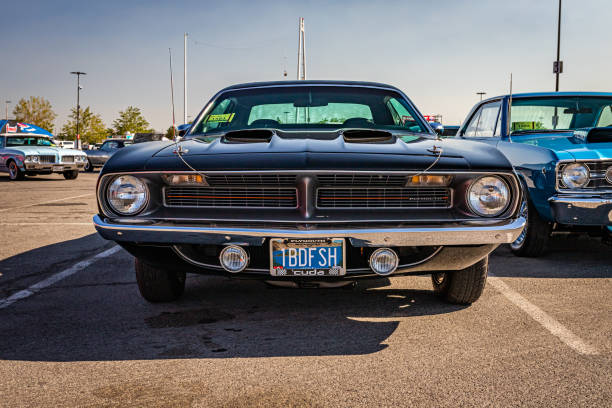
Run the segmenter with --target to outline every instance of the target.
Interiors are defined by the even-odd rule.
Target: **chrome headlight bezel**
[[[120,175],[115,177],[106,185],[105,192],[105,201],[109,209],[119,215],[133,216],[142,212],[147,208],[150,198],[149,188],[145,182],[137,177],[130,175]],[[132,188],[139,190],[140,197],[134,200],[138,204],[131,208],[128,207],[119,208],[119,203],[115,202],[116,198],[111,196],[114,194],[120,194],[118,192],[121,188],[130,190],[128,186],[132,186]],[[125,191],[124,194],[129,194],[131,191]]]
[[[605,178],[608,182],[608,183],[612,184],[612,165],[610,166],[609,166],[605,174]]]
[[[39,163],[40,160],[39,155],[26,155],[24,161],[30,163]]]
[[[485,175],[473,180],[466,191],[466,201],[469,208],[475,215],[490,218],[499,216],[506,212],[513,201],[512,196],[512,191],[507,181],[502,177],[495,175]],[[505,200],[502,205],[488,211],[482,204],[483,201],[479,198],[483,195],[479,195],[473,190],[484,183],[485,181],[497,187],[503,198]]]
[[[573,162],[564,166],[561,172],[561,180],[565,188],[573,190],[583,188],[588,185],[591,179],[590,174],[590,169],[585,164],[577,162]],[[582,182],[576,182],[572,177],[576,178],[576,174],[570,174],[571,171],[581,171],[583,178]]]

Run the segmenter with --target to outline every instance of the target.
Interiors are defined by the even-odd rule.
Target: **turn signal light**
[[[172,185],[201,185],[208,186],[207,182],[202,175],[198,174],[186,174],[182,175],[163,175],[162,177],[167,184]]]
[[[448,186],[451,180],[451,176],[445,175],[416,175],[407,177],[406,187],[419,186]]]

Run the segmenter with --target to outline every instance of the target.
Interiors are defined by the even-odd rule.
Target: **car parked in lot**
[[[555,93],[532,93],[500,96],[480,102],[471,111],[458,133],[458,140],[483,142],[498,148],[511,161],[520,178],[526,194],[520,213],[528,220],[526,229],[511,246],[513,252],[520,256],[537,256],[542,254],[552,231],[573,230],[607,235],[612,228],[612,93],[581,93],[559,92]]]
[[[489,253],[501,244],[515,241],[526,223],[519,213],[522,192],[510,162],[497,149],[483,144],[438,138],[405,94],[392,86],[374,83],[329,81],[290,81],[237,85],[219,91],[199,114],[182,142],[142,143],[115,153],[102,169],[97,186],[99,212],[94,218],[95,227],[104,238],[117,242],[135,257],[135,272],[141,295],[150,302],[175,300],[184,290],[186,272],[256,278],[280,285],[327,286],[342,285],[358,279],[414,274],[432,274],[433,289],[450,302],[468,304],[478,299],[485,287]]]
[[[17,180],[22,179],[26,176],[32,176],[43,174],[61,173],[67,179],[76,179],[80,170],[84,168],[87,159],[84,153],[79,150],[66,149],[55,146],[50,133],[32,125],[17,123],[13,124],[9,121],[0,121],[0,172],[8,172],[10,180]]]
[[[92,150],[86,150],[85,152],[87,156],[87,161],[85,165],[85,171],[93,171],[97,167],[102,167],[111,156],[124,147],[134,144],[132,140],[120,138],[110,138],[112,139],[107,139],[102,143],[98,149]]]

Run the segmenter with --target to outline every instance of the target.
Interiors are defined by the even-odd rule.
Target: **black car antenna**
[[[172,113],[172,117],[173,139],[175,147],[173,153],[177,154],[178,158],[191,170],[201,176],[203,181],[205,182],[205,178],[206,176],[194,168],[184,159],[183,154],[188,152],[188,149],[184,149],[178,144],[183,140],[179,140],[179,137],[176,132],[175,117],[174,93],[173,78],[172,57],[171,48],[169,48],[170,77],[171,97]]]
[[[512,73],[510,73],[510,85],[509,92],[508,113],[508,136],[509,142],[511,139],[512,127],[511,114],[512,104],[513,80]]]

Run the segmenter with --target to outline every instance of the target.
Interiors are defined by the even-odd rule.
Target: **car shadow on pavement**
[[[533,278],[570,278],[574,279],[587,278],[612,278],[612,246],[602,243],[600,239],[592,238],[585,234],[577,235],[560,235],[553,235],[549,242],[545,254],[536,258],[517,257],[511,253],[509,246],[503,245],[494,252],[490,259],[490,270],[495,276],[502,277]]]
[[[133,258],[123,250],[31,296],[0,310],[0,359],[31,361],[92,361],[191,358],[218,358],[349,355],[374,353],[389,347],[385,343],[404,319],[427,315],[435,315],[456,312],[464,307],[444,303],[429,290],[404,289],[402,280],[389,287],[387,280],[363,282],[350,289],[299,289],[271,288],[259,281],[230,279],[222,277],[189,275],[184,296],[174,303],[151,304],[140,298],[133,274]],[[36,272],[37,264],[26,260],[36,258],[44,261],[46,253],[60,252],[79,246],[79,239],[32,250],[2,261],[0,265],[20,265],[33,270],[22,273]],[[91,235],[80,240],[92,240]],[[48,277],[48,270],[41,278]]]

